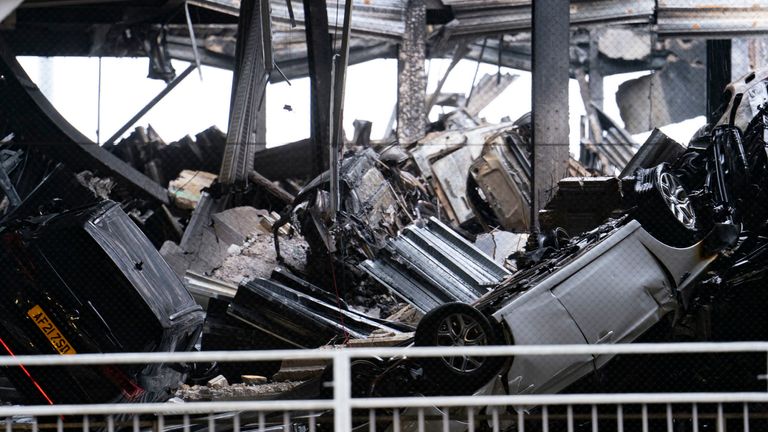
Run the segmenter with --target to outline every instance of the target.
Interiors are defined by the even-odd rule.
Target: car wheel
[[[647,230],[659,240],[672,246],[681,247],[688,246],[695,242],[698,235],[698,222],[693,205],[683,184],[669,169],[665,163],[654,168],[639,171],[635,190],[638,198],[638,204],[635,212],[636,218],[643,226]]]
[[[420,321],[415,333],[415,345],[447,347],[499,345],[500,340],[497,331],[485,315],[472,306],[462,303],[448,303],[431,310]],[[466,356],[459,355],[447,357],[421,359],[425,376],[438,387],[443,394],[470,394],[485,384],[500,371],[505,359],[498,357]]]

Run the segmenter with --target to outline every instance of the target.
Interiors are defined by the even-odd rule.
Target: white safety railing
[[[725,432],[728,424],[731,430],[768,430],[765,406],[756,405],[768,403],[768,391],[743,393],[663,393],[573,394],[361,398],[351,397],[351,359],[398,357],[416,358],[465,355],[472,356],[555,356],[585,354],[619,355],[623,354],[768,353],[768,342],[739,343],[628,344],[614,345],[555,345],[535,346],[374,348],[176,353],[135,353],[0,357],[0,366],[62,366],[120,364],[232,362],[253,362],[283,360],[331,360],[333,364],[333,398],[316,400],[264,400],[213,402],[73,405],[0,406],[0,419],[6,418],[6,430],[52,428],[63,430],[74,426],[86,430],[99,427],[110,431],[128,426],[137,432],[151,427],[157,430],[212,430],[223,422],[234,430],[279,430],[295,432],[298,419],[308,432],[316,432],[319,415],[324,415],[323,426],[332,425],[335,432],[346,432],[362,426],[372,432],[384,426],[392,432],[438,430],[447,432],[459,426],[470,432],[481,422],[495,432],[503,429],[524,430],[576,430],[576,422],[592,431],[607,427],[618,432],[659,430],[658,423],[668,432],[683,430],[698,432],[702,420],[710,422],[706,430]],[[359,421],[360,412],[367,412],[367,418]],[[283,413],[279,421],[275,421],[275,413]],[[754,425],[758,418],[763,423],[758,427]],[[538,407],[532,411],[521,407]],[[166,419],[173,419],[173,428]],[[47,419],[44,426],[39,419]]]

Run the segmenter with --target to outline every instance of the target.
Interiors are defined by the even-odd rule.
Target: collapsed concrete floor
[[[20,133],[0,140],[4,198],[0,206],[0,284],[7,288],[0,299],[0,336],[9,354],[271,350],[376,347],[629,343],[636,342],[751,340],[765,338],[762,304],[767,247],[768,107],[732,100],[722,119],[699,132],[684,146],[655,130],[643,146],[621,141],[605,155],[599,147],[589,147],[596,160],[611,159],[608,172],[570,160],[568,177],[559,181],[533,230],[531,116],[492,125],[462,108],[443,116],[424,137],[411,144],[370,141],[368,124],[342,146],[337,183],[335,173],[265,177],[249,166],[242,180],[228,183],[214,173],[226,153],[226,136],[214,128],[168,145],[149,127],[108,148],[112,156],[146,175],[153,183],[139,187],[106,166],[75,167],[44,146],[28,146]],[[612,391],[652,388],[713,390],[730,374],[729,388],[748,392],[763,386],[752,373],[765,363],[744,356],[737,362],[718,357],[705,366],[700,359],[669,360],[661,370],[633,380],[626,372],[639,367],[631,358],[607,356],[549,364],[521,356],[513,359],[458,356],[449,360],[395,357],[354,362],[352,369],[354,397],[549,393],[582,389]],[[130,365],[36,374],[34,381],[16,367],[4,370],[3,396],[14,402],[35,404],[50,396],[58,403],[77,403],[279,399],[294,396],[327,397],[330,368],[323,362],[300,364],[277,362],[161,365]],[[736,84],[768,92],[768,74]],[[265,148],[254,159],[268,160],[282,150]],[[746,328],[733,324],[746,316],[756,325]]]

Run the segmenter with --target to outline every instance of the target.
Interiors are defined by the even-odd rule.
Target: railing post
[[[335,432],[351,432],[352,428],[352,409],[350,404],[351,396],[351,385],[350,356],[346,348],[336,351],[333,359],[334,385],[334,428]]]

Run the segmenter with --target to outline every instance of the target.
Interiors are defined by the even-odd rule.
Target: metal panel
[[[721,37],[731,35],[758,34],[768,31],[768,3],[751,0],[659,0],[657,14],[658,32],[660,36],[716,36]]]
[[[406,0],[378,0],[374,2],[367,0],[353,0],[353,11],[352,30],[356,33],[380,38],[401,39],[405,31],[405,20]],[[329,19],[329,26],[331,31],[340,33],[344,17],[344,0],[328,0],[327,5],[327,11]],[[286,0],[272,0],[271,4],[273,16],[276,22],[285,23],[290,23],[290,18]],[[291,0],[297,24],[304,25],[304,15],[301,0]]]
[[[262,14],[262,3],[268,0],[261,0],[244,9],[238,28],[243,36],[238,41],[236,52],[235,69],[228,130],[226,144],[219,179],[225,184],[246,181],[254,163],[254,156],[257,150],[265,146],[265,142],[257,142],[264,136],[265,114],[263,102],[266,92],[268,73],[272,68],[271,49],[271,39],[266,41],[263,36],[268,30],[270,18]]]
[[[403,230],[400,236],[389,241],[389,251],[374,260],[365,261],[360,267],[377,280],[420,310],[427,311],[449,301],[473,302],[504,280],[510,273],[479,250],[436,219],[432,218],[423,227],[412,225]]]
[[[448,0],[443,3],[454,7],[455,20],[445,25],[451,36],[472,35],[527,30],[531,28],[532,17],[531,12],[532,5],[531,1],[515,0],[497,0],[493,1],[469,0],[464,1]],[[594,25],[603,23],[622,24],[651,24],[656,4],[653,0],[595,0],[597,1],[570,3],[570,21],[572,26]]]

